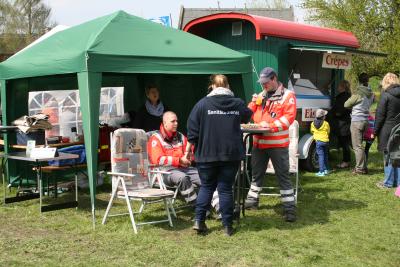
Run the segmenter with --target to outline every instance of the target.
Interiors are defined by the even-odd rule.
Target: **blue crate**
[[[79,158],[74,159],[60,160],[56,160],[50,161],[47,163],[51,166],[68,166],[78,164],[82,164],[86,163],[86,157],[85,146],[83,145],[75,145],[73,146],[66,147],[56,150],[59,152],[66,153],[75,154],[79,155]]]

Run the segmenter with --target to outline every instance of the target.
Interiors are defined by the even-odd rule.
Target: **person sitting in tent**
[[[178,120],[177,116],[174,112],[168,111],[162,117],[162,122],[158,131],[154,132],[152,136],[149,138],[148,145],[149,160],[151,164],[163,166],[165,171],[171,172],[171,176],[165,177],[164,182],[167,186],[175,187],[180,184],[180,192],[187,203],[194,204],[197,198],[197,189],[200,185],[200,179],[197,169],[191,166],[191,160],[189,160],[185,154],[186,148],[188,145],[187,138],[181,133],[177,131],[178,125]]]
[[[169,111],[160,100],[160,93],[158,87],[155,85],[149,85],[145,87],[145,92],[147,99],[144,106],[141,107],[136,114],[133,124],[133,128],[143,129],[146,132],[158,130],[161,122],[162,122],[162,116],[164,112]]]

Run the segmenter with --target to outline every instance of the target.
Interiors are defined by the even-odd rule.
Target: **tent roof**
[[[126,72],[149,73],[185,73],[190,74],[227,73],[246,73],[251,72],[251,60],[249,56],[222,46],[185,32],[164,26],[133,16],[122,11],[118,11],[110,15],[101,17],[56,33],[49,37],[0,64],[0,79],[7,79],[51,75],[89,71],[94,72]]]
[[[191,32],[198,35],[202,32],[207,32],[207,29],[214,27],[216,21],[221,20],[244,20],[248,21],[254,25],[256,33],[255,39],[259,40],[265,36],[271,36],[290,39],[314,42],[333,45],[337,45],[355,48],[359,48],[359,43],[356,37],[350,32],[329,28],[320,27],[288,21],[266,17],[247,14],[235,13],[219,13],[195,19],[186,24],[183,30],[187,32]]]

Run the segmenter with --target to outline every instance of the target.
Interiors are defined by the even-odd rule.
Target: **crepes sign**
[[[350,69],[351,67],[351,55],[341,54],[324,53],[323,56],[322,66],[323,68],[340,69]]]

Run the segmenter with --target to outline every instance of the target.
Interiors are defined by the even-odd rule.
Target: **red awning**
[[[350,32],[334,29],[315,26],[288,21],[253,15],[237,13],[219,13],[195,19],[191,21],[184,27],[184,31],[200,35],[213,26],[214,22],[221,20],[244,20],[248,21],[254,25],[256,33],[255,39],[259,40],[266,36],[277,37],[289,39],[306,41],[334,45],[356,48],[360,47],[359,43],[356,37]]]

